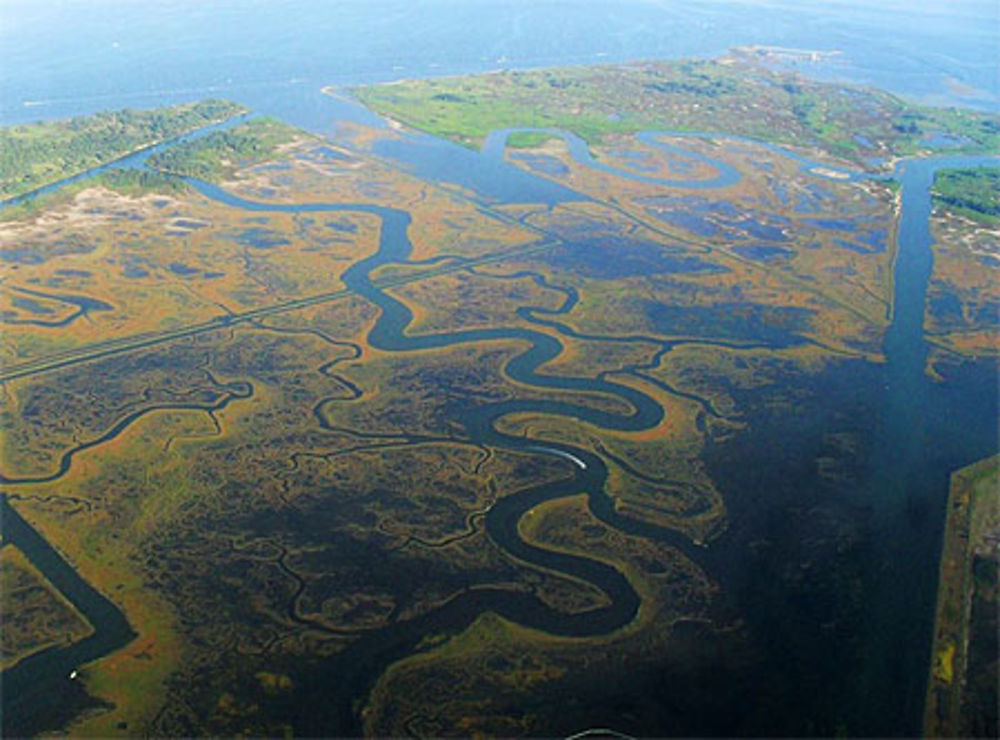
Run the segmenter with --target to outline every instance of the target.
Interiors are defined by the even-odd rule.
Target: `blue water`
[[[927,669],[931,645],[926,623],[933,613],[934,590],[926,586],[938,554],[937,544],[944,516],[941,491],[946,490],[948,470],[940,465],[941,450],[958,446],[969,462],[998,451],[996,381],[985,388],[961,377],[936,385],[924,371],[929,348],[924,335],[925,300],[933,265],[932,236],[929,227],[932,203],[928,194],[936,170],[950,167],[1000,166],[1000,158],[954,156],[905,161],[896,168],[895,176],[902,186],[898,240],[901,246],[895,265],[893,315],[883,343],[887,359],[881,407],[874,410],[878,421],[871,473],[857,500],[872,511],[871,526],[884,534],[874,542],[875,557],[886,565],[868,575],[877,598],[871,600],[864,638],[869,649],[857,676],[857,695],[863,698],[865,725],[877,726],[880,709],[891,702],[913,716],[919,712],[923,701],[922,682],[910,682],[909,690],[899,691],[907,675]]]
[[[732,185],[739,181],[740,175],[732,166],[697,153],[681,149],[661,140],[659,132],[642,132],[636,137],[645,144],[707,164],[715,170],[713,176],[701,179],[693,178],[670,179],[646,175],[614,166],[598,160],[593,156],[587,143],[577,135],[563,130],[547,128],[521,127],[494,131],[487,136],[482,148],[482,153],[488,159],[499,162],[503,160],[503,155],[509,136],[516,131],[550,134],[563,139],[569,147],[570,153],[576,161],[598,171],[614,175],[623,176],[635,181],[653,185],[672,186],[682,185],[687,188],[714,189]]]
[[[269,249],[290,244],[290,241],[279,232],[275,232],[262,228],[254,227],[242,231],[237,236],[238,241],[257,249]]]
[[[105,302],[85,296],[44,292],[20,286],[11,285],[6,288],[21,296],[14,296],[11,300],[12,305],[34,314],[43,316],[52,315],[56,311],[50,306],[39,303],[31,298],[23,297],[30,296],[48,301],[74,306],[76,310],[62,318],[56,319],[44,319],[20,318],[16,316],[5,316],[0,319],[0,323],[28,325],[52,328],[63,327],[93,312],[111,311],[114,307]]]
[[[588,199],[556,182],[536,177],[505,161],[502,156],[482,156],[477,152],[449,141],[442,140],[426,134],[414,132],[400,139],[389,139],[377,142],[375,148],[376,153],[396,160],[406,169],[423,179],[457,186],[475,191],[479,197],[492,202],[507,203],[533,202],[551,205],[562,202]],[[342,112],[351,116],[358,105]]]
[[[64,0],[39,4],[31,0],[6,0],[0,4],[0,123],[11,123],[66,116],[128,105],[139,107],[212,96],[231,98],[314,129],[333,126],[328,107],[315,101],[316,86],[521,67],[693,56],[714,56],[737,44],[766,44],[842,51],[828,67],[802,66],[813,74],[874,84],[893,91],[937,103],[971,105],[996,110],[1000,104],[999,58],[996,31],[1000,10],[994,0],[965,0],[947,3],[908,3],[896,0],[876,5],[858,0],[810,2],[662,2],[494,0],[488,3],[459,0],[383,0],[376,5],[363,0],[337,2],[226,0],[206,4],[188,0]],[[944,84],[947,75],[966,86],[964,94]]]
[[[795,254],[794,250],[768,244],[752,244],[748,245],[736,245],[731,248],[733,252],[761,262],[772,262],[793,257]]]

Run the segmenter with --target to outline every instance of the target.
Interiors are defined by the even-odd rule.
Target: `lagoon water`
[[[582,3],[569,0],[345,0],[341,2],[234,0],[203,3],[192,0],[61,0],[43,3],[26,0],[0,1],[0,123],[24,122],[126,106],[140,107],[213,96],[231,98],[299,124],[330,123],[329,108],[303,95],[293,115],[281,101],[293,90],[315,91],[315,87],[507,68],[621,61],[648,58],[714,56],[735,45],[762,44],[843,52],[821,67],[803,63],[804,71],[867,83],[932,102],[970,105],[997,110],[1000,105],[996,32],[1000,11],[993,0],[867,3],[860,0],[821,0],[804,4],[784,0],[677,2],[666,0],[591,0]]]

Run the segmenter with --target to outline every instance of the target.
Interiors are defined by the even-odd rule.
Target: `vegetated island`
[[[0,128],[0,199],[10,199],[115,160],[130,153],[247,112],[246,108],[233,102],[220,100],[207,100],[188,104],[145,110],[126,109],[57,121],[44,122]]]
[[[302,140],[307,133],[268,116],[249,120],[224,131],[216,131],[201,137],[176,143],[169,149],[151,156],[146,163],[150,169],[111,169],[97,173],[83,181],[69,183],[55,191],[42,194],[6,206],[0,212],[0,223],[31,218],[58,204],[69,202],[82,190],[99,186],[126,195],[140,195],[153,192],[178,193],[188,187],[181,177],[190,176],[219,183],[232,178],[238,170],[269,160],[279,155],[281,147]],[[18,127],[25,129],[42,129],[52,124],[40,123]],[[32,130],[31,135],[42,134]]]
[[[648,129],[723,132],[788,145],[816,148],[874,169],[882,161],[927,150],[990,152],[1000,150],[1000,116],[971,111],[917,106],[881,90],[813,81],[793,73],[766,69],[751,56],[738,51],[716,60],[653,61],[629,64],[498,72],[469,76],[405,81],[353,88],[351,92],[374,111],[405,124],[476,148],[492,130],[515,127],[553,127],[571,130],[593,144],[609,134],[634,132]],[[526,146],[539,143],[538,133],[529,140],[517,140],[514,145]]]
[[[215,131],[197,139],[182,142],[171,148],[157,153],[148,159],[149,166],[162,172],[214,181],[229,179],[240,169],[271,159],[279,153],[280,147],[296,141],[307,135],[302,131],[271,117],[258,117],[245,122],[225,131]]]
[[[958,213],[973,220],[992,226],[1000,225],[1000,171],[995,168],[980,167],[976,168],[939,170],[936,174],[932,192],[935,204]]]
[[[957,471],[952,476],[940,570],[932,665],[928,683],[924,730],[927,737],[995,737],[998,729],[997,697],[998,687],[997,615],[1000,602],[997,581],[1000,562],[1000,504],[996,495],[1000,482],[1000,456],[994,456]]]

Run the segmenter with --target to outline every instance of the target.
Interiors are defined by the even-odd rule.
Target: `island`
[[[963,216],[990,226],[1000,225],[1000,176],[994,168],[981,167],[970,169],[950,169],[942,170],[937,173],[933,189],[933,195],[935,204],[945,209],[952,210]]]
[[[305,133],[275,119],[266,117],[256,117],[225,131],[213,131],[205,136],[182,142],[175,146],[156,153],[149,160],[148,165],[157,171],[215,181],[230,180],[240,168],[270,160],[280,153],[280,148],[304,137]]]
[[[127,109],[80,117],[63,121],[4,127],[0,129],[0,199],[8,200],[121,158],[126,155],[178,137],[188,132],[221,122],[247,112],[245,107],[227,101],[207,100],[193,103],[145,111]]]
[[[767,67],[751,50],[739,50],[715,60],[684,60],[521,71],[502,70],[484,75],[400,81],[390,84],[356,88],[352,91],[367,105],[391,119],[470,146],[480,146],[490,132],[512,127],[557,128],[573,131],[593,145],[612,134],[633,133],[649,129],[723,132],[771,142],[818,149],[873,168],[880,161],[925,150],[947,150],[993,152],[1000,148],[1000,126],[995,115],[958,109],[918,107],[886,92],[864,87],[831,85]],[[518,135],[514,145],[541,143]]]

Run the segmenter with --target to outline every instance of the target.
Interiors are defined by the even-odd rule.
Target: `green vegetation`
[[[940,568],[936,621],[924,719],[924,734],[928,737],[986,737],[997,725],[997,609],[998,603],[996,534],[1000,521],[1000,506],[996,493],[1000,480],[1000,457],[996,455],[955,472],[952,476]]]
[[[150,166],[166,172],[217,181],[229,178],[240,168],[273,158],[279,146],[290,142],[302,135],[301,131],[273,118],[264,117],[254,119],[226,131],[217,131],[199,138],[181,143],[150,158]]]
[[[581,70],[559,70],[555,72],[510,73],[435,80],[411,81],[390,85],[358,88],[353,91],[362,102],[377,112],[419,129],[477,148],[491,131],[509,127],[562,128],[573,131],[589,141],[598,141],[606,133],[635,131],[655,125],[652,119],[617,120],[611,111],[606,113],[574,112],[574,105],[564,103],[561,95],[546,103],[546,86],[573,87],[565,97],[574,97],[585,89],[592,95],[597,91],[568,80],[594,70],[594,67]],[[510,138],[523,147],[527,139],[516,135]],[[534,78],[541,75],[551,75],[543,84]]]
[[[979,167],[979,168],[939,170],[936,175],[933,190],[933,196],[936,204],[958,212],[975,220],[989,224],[1000,224],[1000,172],[995,168]]]
[[[598,143],[608,134],[653,129],[727,132],[790,145],[817,147],[864,164],[867,159],[905,155],[935,147],[958,151],[994,151],[1000,148],[1000,116],[976,112],[918,107],[882,91],[817,82],[763,68],[738,55],[712,61],[679,61],[494,73],[474,76],[412,81],[357,88],[353,92],[370,108],[409,125],[476,148],[491,130],[509,127],[558,127],[573,131],[591,143]],[[533,139],[515,138],[515,146],[541,142],[536,133]]]
[[[111,169],[88,178],[68,184],[55,191],[46,193],[3,207],[0,211],[0,223],[16,221],[33,218],[51,208],[72,201],[80,191],[93,187],[103,187],[127,195],[141,195],[154,192],[163,193],[177,193],[187,189],[187,185],[180,179],[163,173],[140,170],[124,169]]]
[[[0,198],[6,199],[27,193],[49,184],[112,161],[132,152],[246,112],[245,108],[229,101],[209,100],[195,103],[143,111],[128,109],[63,120],[0,128]]]
[[[507,146],[511,148],[536,148],[557,137],[543,132],[525,131],[515,131],[507,138]]]

